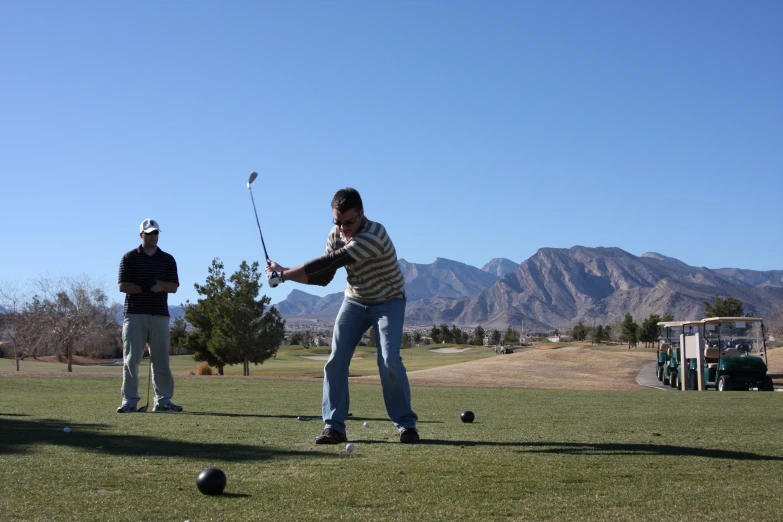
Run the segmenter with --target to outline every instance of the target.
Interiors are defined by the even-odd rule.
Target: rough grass
[[[778,500],[783,492],[779,474],[783,460],[780,444],[783,416],[778,393],[668,393],[656,391],[587,391],[413,386],[413,398],[424,442],[415,446],[401,445],[384,412],[380,388],[374,384],[353,384],[349,435],[357,450],[349,455],[342,446],[316,446],[312,440],[322,427],[319,420],[299,421],[297,416],[318,417],[320,408],[320,381],[202,377],[178,378],[176,400],[187,408],[182,414],[118,414],[120,377],[75,376],[64,378],[0,375],[0,512],[3,520],[345,520],[781,520],[783,511]],[[200,469],[217,465],[228,474],[227,495],[212,498],[199,494],[194,483]],[[461,424],[458,414],[467,408],[476,412],[476,423]]]

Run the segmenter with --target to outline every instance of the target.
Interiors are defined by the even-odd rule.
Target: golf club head
[[[247,188],[250,189],[250,186],[253,182],[258,176],[257,172],[253,171],[251,174],[247,183]]]
[[[137,410],[137,412],[142,413],[147,411],[148,407],[148,405],[145,405]]]

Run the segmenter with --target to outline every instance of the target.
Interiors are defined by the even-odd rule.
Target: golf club
[[[251,185],[258,176],[257,172],[253,171],[251,174],[247,183],[247,187],[250,193],[256,220],[264,251],[267,262],[270,261],[265,245],[261,228],[252,192]],[[267,274],[267,280],[270,287],[275,288],[280,282],[280,275],[275,271]]]
[[[149,345],[146,346],[147,350],[150,356],[149,368],[148,373],[148,384],[147,401],[146,405],[138,409],[137,412],[146,412],[148,409],[149,404],[149,400],[151,381],[151,354],[149,351]]]

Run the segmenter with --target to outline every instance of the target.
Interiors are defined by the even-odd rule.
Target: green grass
[[[118,414],[120,375],[112,377],[81,375],[63,378],[0,375],[0,517],[4,520],[316,520],[341,518],[348,520],[782,520],[780,435],[783,427],[779,394],[745,393],[587,392],[488,388],[413,387],[413,400],[424,442],[414,446],[401,445],[385,414],[379,385],[354,383],[348,434],[357,449],[350,455],[340,446],[316,446],[312,440],[322,427],[320,420],[300,421],[297,416],[319,417],[321,382],[202,377],[177,377],[175,399],[187,409],[182,414]],[[218,466],[228,474],[227,494],[219,497],[202,496],[195,487],[196,475],[207,466]],[[474,424],[460,423],[459,412],[471,408],[478,416]]]
[[[304,358],[308,356],[328,356],[330,347],[321,347],[305,349],[300,346],[283,346],[275,358],[267,360],[263,364],[249,367],[251,376],[314,377],[322,378],[324,361]],[[406,368],[410,371],[418,370],[480,359],[496,355],[493,348],[465,345],[466,351],[457,353],[434,353],[432,349],[451,345],[434,345],[402,349],[402,355]],[[360,347],[356,351],[350,370],[351,376],[376,375],[378,371],[375,348]],[[42,362],[29,358],[20,362],[21,372],[66,373],[66,363]],[[197,364],[190,355],[171,356],[171,370],[177,376],[196,369]],[[114,366],[98,365],[72,365],[73,373],[114,373],[121,375],[123,367],[119,364]],[[15,371],[15,360],[7,359],[0,359],[0,371]],[[242,365],[224,367],[225,375],[242,375]],[[142,369],[146,373],[148,358],[142,361]]]

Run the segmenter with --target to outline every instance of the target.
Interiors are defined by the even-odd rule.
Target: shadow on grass
[[[5,454],[25,453],[37,445],[67,446],[97,453],[105,453],[122,456],[154,456],[205,459],[217,459],[234,462],[253,461],[262,461],[280,457],[301,456],[312,456],[323,457],[322,453],[314,451],[281,450],[267,447],[241,444],[217,443],[212,444],[164,439],[155,437],[109,433],[102,432],[115,427],[107,424],[70,424],[71,432],[65,434],[63,421],[56,419],[41,419],[31,420],[11,419],[0,417],[0,455]]]
[[[518,447],[520,453],[532,453],[574,455],[622,455],[631,456],[646,455],[657,456],[661,455],[702,457],[720,459],[770,461],[783,461],[783,457],[737,451],[669,445],[649,444],[603,443],[549,442],[501,442],[421,439],[418,445],[473,447]],[[366,444],[398,444],[400,443],[381,440],[352,440],[352,442]]]
[[[321,414],[315,415],[286,415],[282,414],[278,415],[268,414],[225,413],[213,412],[183,411],[177,414],[181,415],[210,416],[221,417],[234,417],[241,418],[245,417],[254,418],[265,418],[290,419],[304,421],[321,421]],[[351,415],[346,421],[373,421],[378,422],[391,421],[387,418],[360,417]],[[439,424],[444,421],[434,421],[418,420],[418,424]]]
[[[574,455],[661,455],[701,457],[721,459],[783,461],[783,457],[778,456],[762,455],[754,453],[738,451],[668,445],[647,444],[609,443],[577,443],[555,442],[540,442],[536,443],[522,443],[521,445],[531,448],[528,452]]]

